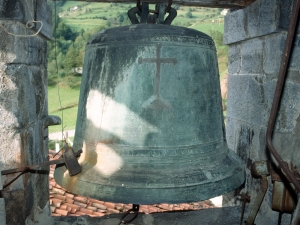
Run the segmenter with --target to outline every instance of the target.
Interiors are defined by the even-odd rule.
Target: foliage
[[[187,17],[189,18],[193,18],[192,11],[190,9],[186,14]]]
[[[86,31],[83,29],[79,29],[79,31],[74,31],[63,21],[57,15],[53,15],[54,19],[53,33],[54,39],[50,42],[48,42],[48,69],[49,85],[55,85],[62,82],[61,79],[65,77],[63,84],[72,87],[77,87],[77,84],[73,82],[72,76],[77,75],[75,68],[81,68],[83,64],[83,59],[85,50],[85,46],[87,42],[91,35],[102,30],[106,28],[105,26],[95,27],[94,29]]]
[[[219,31],[215,30],[211,30],[210,33],[210,35],[214,41],[217,46],[222,45],[223,45],[223,33],[222,33]]]

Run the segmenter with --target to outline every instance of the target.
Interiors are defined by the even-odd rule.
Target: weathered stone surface
[[[281,14],[279,22],[280,27],[283,29],[287,30],[289,26],[291,14],[293,4],[294,0],[286,0],[284,1],[280,1],[278,4],[281,9]]]
[[[4,0],[0,0],[0,33],[1,37],[0,42],[0,113],[1,119],[5,122],[0,123],[0,139],[2,152],[0,150],[0,170],[11,169],[46,161],[48,160],[48,142],[47,144],[48,129],[44,127],[44,121],[48,114],[47,90],[46,51],[46,42],[43,38],[51,38],[51,11],[45,0],[34,1]],[[49,201],[48,173],[45,171],[34,173],[26,173],[19,178],[12,184],[4,189],[3,194],[6,201],[6,211],[7,225],[24,224],[34,224],[29,221],[34,221],[34,223],[43,224],[46,217],[50,218]],[[37,36],[31,37],[29,36],[35,33],[35,28],[28,30],[25,26],[26,22],[35,19],[43,22],[42,32]],[[17,175],[10,175],[2,176],[4,185]],[[39,215],[44,215],[41,220]]]
[[[273,100],[273,96],[275,88],[276,80],[269,80],[264,76],[251,76],[229,76],[229,85],[228,102],[227,117],[229,117],[244,121],[251,121],[252,125],[263,127],[266,127],[269,117],[271,107]],[[300,94],[300,85],[291,80],[287,81],[283,95],[283,99],[277,121],[276,129],[282,131],[292,131],[295,127],[296,121],[299,115],[300,107],[300,102],[297,96]]]
[[[247,37],[249,38],[261,36],[263,35],[272,33],[276,31],[278,27],[279,15],[280,15],[278,11],[280,9],[277,4],[274,4],[274,0],[261,0],[253,3],[246,9],[247,21],[246,25],[247,33]]]
[[[30,9],[28,8],[31,6],[27,6],[27,13],[25,7],[26,2],[25,1],[13,0],[0,0],[0,4],[1,8],[0,13],[0,19],[6,19],[8,18],[12,20],[19,20],[19,21],[23,19],[26,20],[28,20],[33,19],[31,18],[29,19],[30,13],[29,15],[29,10],[33,10],[32,9],[33,5],[32,4]]]
[[[16,63],[43,66],[43,68],[46,68],[46,59],[43,55],[45,51],[47,46],[45,41],[39,37],[18,37],[8,34],[0,27],[0,34],[2,38],[0,40],[0,62],[5,63]],[[25,28],[21,23],[14,21],[1,21],[0,19],[0,24],[5,27],[8,32],[19,35],[32,34],[33,32]]]
[[[246,39],[247,36],[246,31],[246,19],[245,10],[239,10],[232,12],[225,17],[224,22],[224,36],[223,41],[225,44],[229,44],[242,40]]]
[[[23,224],[24,223],[25,215],[25,208],[26,204],[24,204],[25,196],[24,190],[17,190],[19,191],[14,191],[4,192],[4,196],[6,203],[6,224],[9,225]]]
[[[238,44],[232,44],[228,50],[228,73],[231,74],[239,74],[241,65],[241,46]]]
[[[263,40],[259,39],[255,39],[244,42],[241,46],[241,65],[240,74],[260,74],[262,71],[261,63],[263,59]]]
[[[36,20],[38,21],[42,21],[43,25],[43,26],[40,33],[42,37],[43,37],[48,40],[52,39],[52,12],[51,7],[47,4],[46,0],[37,0],[36,8]],[[35,29],[36,31],[40,29],[41,23],[36,23]]]
[[[51,9],[45,0],[24,1],[20,0],[0,0],[0,20],[5,20],[18,21],[24,24],[30,21],[40,21],[43,23],[37,22],[39,23],[34,23],[34,27],[27,30],[32,30],[32,34],[39,30],[41,24],[44,24],[40,32],[41,36],[49,40],[52,38],[51,19]]]
[[[238,10],[230,13],[225,18],[224,41],[225,44],[230,44],[245,40],[270,34],[280,32],[282,29],[287,30],[289,25],[292,5],[292,0],[285,1],[267,0],[258,0],[249,5],[247,8]],[[300,25],[298,25],[298,32],[300,29]]]
[[[285,33],[281,31],[281,33],[272,34],[272,35],[265,36],[264,40],[263,61],[263,72],[268,75],[271,76],[276,77],[278,76],[281,62],[282,55],[285,43],[286,37]]]
[[[0,124],[0,136],[1,148],[5,151],[0,151],[0,169],[3,170],[34,164],[48,160],[48,152],[46,146],[47,129],[44,129],[44,119],[47,115],[47,95],[46,91],[47,83],[47,75],[46,70],[36,66],[28,66],[25,64],[9,64],[1,63],[0,70],[0,115],[6,122]],[[21,221],[25,220],[26,216],[32,214],[31,209],[35,203],[39,208],[44,208],[48,200],[48,177],[47,173],[42,174],[34,173],[26,173],[4,191],[12,190],[19,191],[23,190],[25,196],[20,199],[22,206],[20,206],[15,202],[7,207],[7,224],[22,224],[15,221],[17,216]],[[5,183],[13,178],[15,175],[3,176]],[[19,211],[18,216],[12,212]],[[6,202],[11,201],[8,197]]]
[[[1,151],[1,156],[0,169],[8,169],[27,165],[47,160],[48,153],[43,149],[43,145],[44,135],[43,119],[47,114],[46,83],[46,72],[37,67],[29,67],[22,65],[14,65],[1,66],[0,75],[1,96],[0,113],[1,117],[6,119],[6,123],[1,123],[1,138],[2,148],[7,150],[5,151]],[[32,152],[26,152],[26,149],[30,149]]]
[[[294,70],[298,70],[299,72],[300,68],[300,62],[299,64],[300,53],[300,35],[298,35],[294,42],[292,55],[290,56],[292,57],[290,63],[290,68]]]
[[[271,102],[274,89],[274,82],[267,81],[265,77],[256,76],[254,75],[250,76],[242,75],[229,75],[228,88],[227,113],[227,117],[235,118],[236,120],[247,121],[251,121],[251,125],[252,124],[256,126],[261,126],[265,127],[267,125],[266,122],[269,115],[269,111],[271,106]]]
[[[267,159],[275,162],[268,150],[266,144],[266,131],[273,99],[287,32],[283,30],[288,28],[292,2],[290,1],[260,0],[252,4],[247,8],[242,10],[245,14],[246,20],[245,24],[246,36],[242,38],[239,33],[226,33],[225,38],[229,35],[235,36],[231,40],[229,50],[229,81],[227,105],[226,128],[226,134],[228,146],[236,152],[240,156],[247,167],[253,162]],[[283,160],[288,162],[292,161],[299,169],[300,163],[300,155],[296,149],[300,142],[300,125],[297,124],[300,120],[300,103],[299,99],[300,89],[300,71],[299,60],[300,56],[299,51],[300,39],[298,34],[295,44],[289,68],[279,111],[273,137],[273,142],[276,149],[283,158]],[[271,197],[272,185],[269,183],[269,188],[261,207],[255,222],[257,224],[277,224],[277,213],[271,210]],[[250,170],[246,170],[247,176],[244,191],[255,198],[259,189],[260,181],[252,178],[250,174]],[[288,224],[289,216],[286,216],[281,224]],[[229,23],[224,26],[230,26]],[[240,15],[244,14],[240,11]]]

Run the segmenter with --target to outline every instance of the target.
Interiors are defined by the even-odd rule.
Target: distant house
[[[229,9],[223,9],[220,14],[223,16],[224,16],[228,13]]]
[[[78,9],[78,6],[77,6],[70,8],[70,11],[74,11]]]

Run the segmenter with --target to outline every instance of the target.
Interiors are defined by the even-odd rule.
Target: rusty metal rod
[[[300,0],[295,0],[294,3],[288,31],[284,50],[281,63],[279,74],[275,91],[274,98],[270,114],[267,130],[266,136],[267,144],[269,150],[273,155],[279,165],[283,170],[286,175],[294,185],[297,190],[300,191],[300,185],[294,175],[290,170],[274,147],[272,141],[272,136],[275,124],[279,106],[285,81],[288,66],[292,48],[297,24],[300,6]]]

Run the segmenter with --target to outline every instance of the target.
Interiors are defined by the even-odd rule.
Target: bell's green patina
[[[56,169],[55,176],[57,183],[71,192],[107,201],[140,204],[146,204],[162,202],[174,203],[200,201],[224,194],[238,187],[244,182],[245,172],[241,161],[227,146],[223,119],[216,50],[212,39],[204,33],[186,28],[171,26],[143,24],[108,29],[93,36],[87,44],[74,143],[74,150],[83,149],[83,153],[79,159],[83,172],[71,178],[64,166]]]

